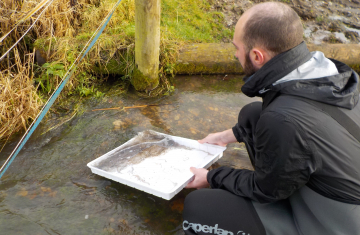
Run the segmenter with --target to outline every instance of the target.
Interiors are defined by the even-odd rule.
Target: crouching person
[[[309,52],[303,40],[303,28],[299,17],[291,8],[284,4],[275,2],[266,2],[254,6],[243,14],[236,25],[233,43],[237,50],[236,55],[246,74],[242,92],[249,97],[262,96],[262,101],[249,104],[240,111],[238,122],[233,128],[222,132],[211,134],[198,142],[224,146],[234,142],[244,142],[254,170],[236,169],[224,166],[213,170],[190,168],[196,177],[186,187],[199,189],[189,194],[185,201],[183,216],[183,231],[187,234],[294,235],[313,235],[360,234],[360,110],[358,85],[359,77],[350,67],[338,61],[326,58],[322,52]]]

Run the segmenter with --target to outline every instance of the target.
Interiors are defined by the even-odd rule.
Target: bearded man
[[[195,176],[193,181],[188,184],[186,188],[199,188],[186,197],[183,214],[183,228],[186,234],[297,235],[303,234],[310,235],[360,234],[360,112],[358,84],[359,76],[348,66],[338,61],[326,58],[322,52],[309,52],[303,40],[303,27],[300,19],[296,12],[286,5],[278,2],[266,2],[254,6],[243,14],[236,25],[233,43],[237,50],[236,55],[246,74],[245,83],[241,92],[250,97],[259,96],[264,101],[247,104],[240,112],[238,122],[233,128],[217,133],[211,134],[198,142],[224,146],[234,142],[244,142],[254,170],[236,169],[224,166],[213,170],[190,168]],[[212,189],[201,189],[210,185]]]

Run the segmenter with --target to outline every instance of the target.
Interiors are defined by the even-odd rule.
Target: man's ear
[[[271,59],[268,53],[264,50],[260,48],[256,48],[256,47],[252,49],[251,48],[250,55],[250,59],[255,67],[258,69],[259,69],[267,62]]]

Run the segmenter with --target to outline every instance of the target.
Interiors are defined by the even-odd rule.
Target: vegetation
[[[42,104],[42,101],[37,94],[34,88],[31,72],[33,59],[33,55],[26,56],[25,63],[21,63],[19,55],[15,49],[15,60],[16,64],[13,66],[0,72],[0,139],[7,138],[12,134],[22,129],[26,129],[29,124],[29,120],[33,119],[37,116]]]
[[[11,133],[26,127],[39,111],[42,103],[55,89],[82,49],[108,13],[113,7],[117,0],[70,0],[66,1],[54,0],[23,40],[9,53],[8,57],[0,62],[0,97],[3,106],[0,115],[0,126],[6,129],[0,131],[0,139],[5,138]],[[115,12],[108,25],[96,43],[85,58],[77,67],[76,71],[66,86],[60,97],[62,99],[69,95],[88,96],[100,97],[104,95],[95,87],[106,80],[109,72],[115,69],[124,75],[121,79],[126,83],[130,80],[134,71],[135,13],[135,0],[123,0]],[[231,37],[231,31],[224,26],[222,13],[210,11],[211,5],[208,0],[162,0],[160,59],[160,87],[150,95],[157,95],[166,94],[173,89],[167,78],[176,73],[174,66],[178,52],[184,43],[203,42],[218,42],[225,38]],[[0,38],[14,27],[18,21],[39,4],[42,0],[20,0],[16,1],[4,0],[0,2]],[[0,44],[1,55],[22,36],[42,10],[42,8],[28,20],[20,23],[18,27]],[[13,100],[8,94],[9,89],[18,97],[18,101]],[[21,106],[26,107],[17,113],[13,110]]]

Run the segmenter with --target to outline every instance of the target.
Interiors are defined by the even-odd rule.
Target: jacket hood
[[[303,41],[302,43],[290,50],[274,57],[252,76],[248,78],[242,89],[243,93],[249,97],[258,96],[265,98],[267,93],[278,94],[284,94],[303,97],[313,100],[348,109],[353,109],[357,104],[359,100],[359,90],[358,92],[359,77],[357,73],[353,71],[350,67],[341,62],[332,59],[328,59],[320,52],[316,52],[310,53]],[[268,95],[273,97],[275,95]]]

